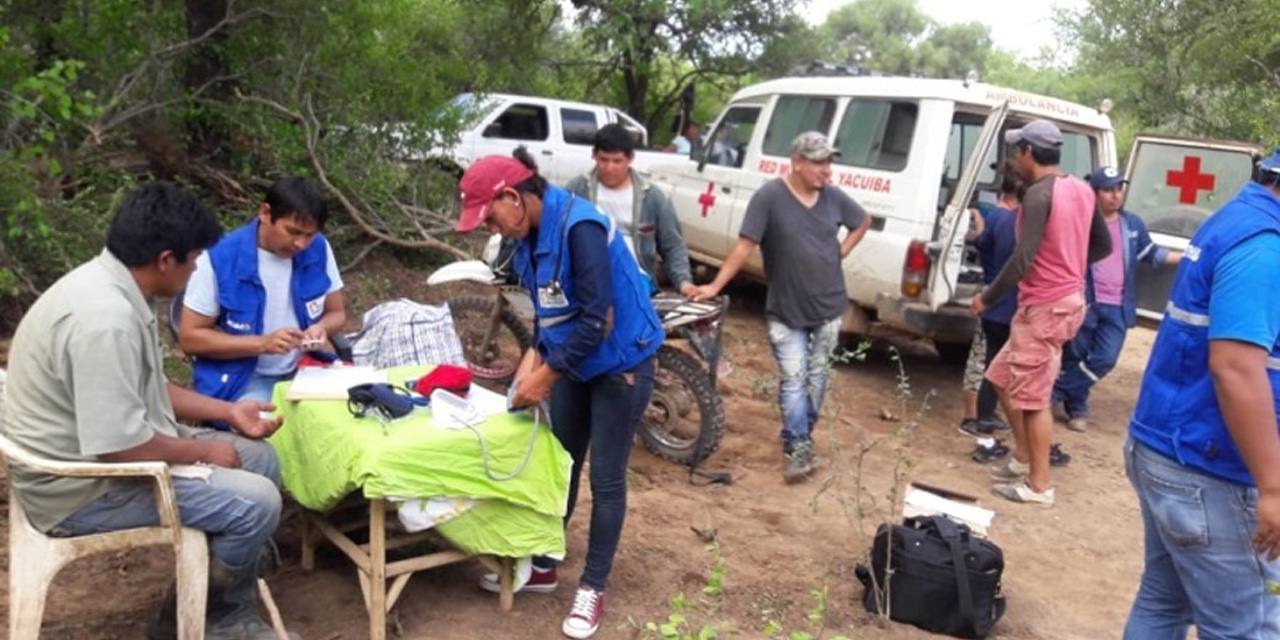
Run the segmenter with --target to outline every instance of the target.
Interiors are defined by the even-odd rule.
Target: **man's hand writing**
[[[260,353],[275,355],[283,355],[298,348],[303,339],[303,333],[295,328],[282,328],[270,334],[260,337]]]
[[[322,349],[327,342],[327,333],[323,326],[319,324],[314,324],[304,331],[301,339],[300,346],[305,350]]]

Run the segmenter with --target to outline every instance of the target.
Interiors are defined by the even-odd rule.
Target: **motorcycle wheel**
[[[477,378],[504,384],[510,382],[518,367],[524,352],[532,343],[531,331],[511,308],[505,307],[500,310],[496,318],[498,326],[493,339],[488,345],[483,342],[493,317],[495,298],[473,295],[465,295],[453,298],[447,301],[468,366]]]
[[[676,347],[663,345],[657,353],[654,389],[651,400],[639,427],[639,432],[643,445],[654,454],[668,460],[687,465],[709,456],[719,445],[726,428],[723,403],[718,390],[714,389],[705,366],[692,355]]]

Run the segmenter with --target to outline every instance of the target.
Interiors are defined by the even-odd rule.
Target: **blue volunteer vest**
[[[587,200],[575,197],[561,188],[549,185],[543,197],[543,212],[536,244],[529,238],[521,242],[514,257],[515,269],[521,283],[530,293],[534,304],[537,327],[537,348],[545,356],[561,347],[577,327],[582,309],[577,297],[569,248],[569,232],[574,225],[586,222],[600,224],[608,231],[610,260],[612,268],[613,325],[601,345],[573,370],[565,373],[573,379],[583,381],[632,369],[658,350],[664,340],[665,333],[649,298],[649,281],[641,273],[635,260],[612,221]],[[545,306],[542,294],[558,291],[564,298],[551,306]]]
[[[217,329],[231,335],[262,335],[265,310],[265,289],[259,277],[257,235],[260,222],[256,219],[228,234],[207,252],[217,281],[217,300],[220,310],[216,322]],[[299,327],[305,330],[323,315],[324,299],[331,285],[327,270],[327,242],[322,234],[318,234],[308,248],[293,257],[290,288],[293,308]],[[257,356],[232,359],[195,358],[192,383],[197,392],[224,400],[235,401],[245,389],[256,367]]]
[[[1210,217],[1195,234],[1179,266],[1168,307],[1157,334],[1130,426],[1131,437],[1182,464],[1240,484],[1255,484],[1224,422],[1209,370],[1209,302],[1216,263],[1232,248],[1261,233],[1280,231],[1280,201],[1257,183],[1248,183],[1238,195]],[[1268,373],[1276,403],[1280,403],[1280,342],[1270,348]]]

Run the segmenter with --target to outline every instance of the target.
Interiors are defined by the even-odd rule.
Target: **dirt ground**
[[[863,612],[853,568],[868,548],[876,523],[897,514],[886,507],[897,466],[906,480],[924,480],[980,496],[982,505],[997,511],[990,537],[1005,550],[1008,611],[993,637],[1008,639],[1089,639],[1119,636],[1141,569],[1141,528],[1135,498],[1124,477],[1121,453],[1123,435],[1154,333],[1142,328],[1131,331],[1120,365],[1094,393],[1092,429],[1083,435],[1058,427],[1056,438],[1074,458],[1068,467],[1054,472],[1058,503],[1051,508],[1010,504],[989,494],[988,468],[968,459],[973,441],[958,432],[960,369],[940,363],[929,348],[900,342],[901,361],[880,341],[863,361],[838,366],[817,436],[823,466],[809,483],[789,486],[782,482],[775,401],[776,373],[764,326],[762,289],[737,287],[725,340],[734,372],[722,381],[729,428],[722,445],[704,467],[733,474],[732,485],[691,486],[686,471],[637,447],[631,458],[630,510],[606,600],[606,618],[598,639],[643,638],[645,622],[664,622],[677,611],[690,621],[686,628],[715,627],[720,637],[763,638],[770,627],[821,637],[908,639],[934,637],[909,627],[876,621]],[[496,598],[475,587],[483,569],[476,562],[452,565],[414,576],[395,610],[393,629],[406,639],[559,638],[559,623],[568,610],[585,550],[585,516],[571,523],[561,588],[552,595],[517,595],[513,612],[500,613]],[[58,639],[138,638],[169,580],[171,560],[165,551],[142,550],[73,564],[60,575],[49,597],[42,638]],[[353,565],[334,550],[323,551],[313,574],[299,569],[296,518],[290,518],[277,535],[285,565],[268,579],[287,625],[308,640],[367,638],[367,624]],[[382,296],[414,285],[407,273],[382,282]],[[712,597],[702,592],[709,579],[718,583],[717,557],[723,560],[722,594]],[[714,529],[719,551],[711,550],[690,528]],[[823,589],[826,614],[809,618]],[[920,423],[912,436],[893,435],[915,419]],[[871,442],[879,442],[868,452],[858,473],[857,452]],[[0,564],[7,595],[7,543]],[[904,412],[899,393],[904,387],[913,396]],[[925,410],[919,406],[930,390],[936,391]],[[683,592],[684,608],[671,604]],[[900,383],[899,361],[907,381]]]

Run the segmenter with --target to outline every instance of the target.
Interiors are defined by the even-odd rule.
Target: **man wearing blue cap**
[[[1145,261],[1154,266],[1177,264],[1183,254],[1156,245],[1150,237],[1143,221],[1134,213],[1123,210],[1127,179],[1114,167],[1100,167],[1090,175],[1088,181],[1095,191],[1097,204],[1107,225],[1113,249],[1110,255],[1095,263],[1086,271],[1086,301],[1088,305],[1084,322],[1076,336],[1063,350],[1062,371],[1053,388],[1053,402],[1062,404],[1069,429],[1082,432],[1088,428],[1088,398],[1091,388],[1114,368],[1122,350],[1127,330],[1137,324],[1137,304],[1134,276],[1138,261]]]
[[[1192,623],[1200,638],[1280,638],[1280,598],[1270,592],[1280,574],[1280,442],[1276,409],[1280,396],[1280,152],[1259,163],[1259,176],[1201,226],[1190,241],[1174,282],[1170,301],[1154,342],[1125,445],[1126,472],[1139,498],[1144,527],[1145,567],[1124,635],[1125,640],[1185,637]]]

